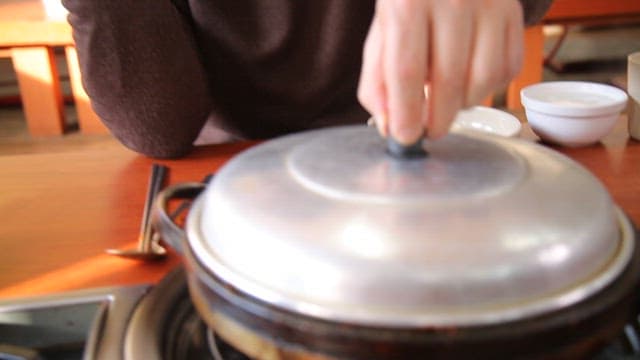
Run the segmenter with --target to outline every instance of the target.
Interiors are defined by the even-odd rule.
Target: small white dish
[[[514,137],[518,136],[521,130],[521,124],[518,118],[507,112],[499,110],[494,108],[482,106],[477,106],[459,111],[457,116],[452,125],[451,130],[455,132],[458,131],[476,131],[506,137]]]
[[[621,111],[626,106],[627,96],[625,92],[615,87],[598,83],[578,81],[559,81],[557,82],[545,82],[527,86],[521,90],[521,99],[529,123],[532,129],[541,139],[551,143],[572,147],[589,145],[598,141],[609,133],[613,129]]]

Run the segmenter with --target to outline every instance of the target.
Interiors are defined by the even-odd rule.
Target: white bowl
[[[479,106],[460,111],[457,116],[452,125],[452,131],[477,131],[507,137],[514,137],[520,134],[521,126],[519,119],[507,112],[488,107]]]
[[[620,115],[621,110],[626,106],[627,96],[625,92],[615,87],[598,83],[575,81],[561,81],[557,82],[545,82],[525,87],[521,92],[521,100],[524,107],[527,119],[532,129],[542,140],[552,143],[573,147],[589,145],[598,141],[611,131]]]

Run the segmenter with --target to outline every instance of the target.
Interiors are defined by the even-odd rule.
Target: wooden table
[[[136,154],[114,142],[97,149],[55,153],[0,156],[0,212],[2,219],[0,230],[0,298],[45,294],[77,289],[128,284],[154,283],[179,262],[179,257],[172,252],[165,261],[145,263],[106,255],[103,250],[110,248],[129,248],[135,246],[146,192],[147,181],[152,160]],[[599,145],[576,149],[556,148],[583,164],[604,182],[615,200],[636,224],[640,224],[640,143],[629,140],[626,130],[626,119],[622,116],[620,122],[614,131]],[[199,148],[189,157],[176,161],[159,161],[170,167],[170,182],[197,181],[215,170],[234,154],[250,144],[242,143]],[[522,137],[533,138],[529,129],[525,130]]]
[[[177,161],[155,161],[132,152],[114,142],[101,148],[82,151],[0,156],[0,211],[2,218],[0,229],[0,297],[9,297],[42,294],[61,291],[124,284],[153,283],[179,262],[178,256],[171,252],[165,261],[147,263],[106,255],[105,250],[109,248],[132,248],[136,245],[152,162],[158,162],[170,167],[169,179],[171,183],[200,180],[207,174],[215,170],[232,155],[248,144],[239,144],[201,148],[188,158]]]

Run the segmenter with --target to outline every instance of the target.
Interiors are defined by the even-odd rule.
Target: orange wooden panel
[[[507,108],[512,110],[521,109],[520,96],[520,92],[522,88],[528,85],[542,81],[543,64],[544,52],[543,53],[544,39],[543,29],[542,25],[526,28],[524,38],[524,54],[523,65],[519,75],[516,76],[509,85],[507,91]]]
[[[634,13],[640,15],[640,0],[555,0],[544,18],[545,21],[556,21],[564,19],[623,16],[628,16]]]
[[[6,21],[23,20],[40,21],[46,19],[46,13],[43,2],[40,0],[0,0],[0,22]]]
[[[47,45],[52,46],[60,46],[73,44],[72,32],[69,24],[65,22],[45,21],[30,21],[14,20],[8,21],[0,20],[0,47],[37,46]]]
[[[108,130],[97,115],[93,110],[88,96],[86,93],[82,84],[82,80],[77,56],[77,52],[74,46],[68,46],[65,48],[67,63],[68,64],[71,87],[78,117],[79,129],[86,134],[105,134],[109,132]]]
[[[48,47],[23,47],[11,49],[12,59],[17,78],[28,128],[30,133],[36,136],[59,135],[64,133],[64,121],[63,100],[61,92],[59,78],[55,63],[53,49]]]

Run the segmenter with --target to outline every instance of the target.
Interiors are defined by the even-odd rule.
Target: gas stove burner
[[[211,354],[215,360],[249,360],[250,358],[246,356],[217,336],[213,330],[208,327],[206,333],[207,337],[207,341]]]
[[[166,322],[163,327],[164,331],[162,355],[161,360],[181,360],[185,359],[204,360],[250,360],[237,350],[217,336],[213,330],[206,326],[203,320],[199,317],[188,296],[188,291],[183,294],[186,295],[178,298],[174,308],[167,316]]]
[[[215,360],[223,360],[223,357],[219,349],[217,342],[218,339],[215,335],[214,331],[209,328],[209,331],[207,331],[207,342],[209,346],[209,349],[211,353]]]
[[[191,360],[249,360],[249,358],[217,336],[204,322],[199,316],[190,299],[184,269],[178,268],[169,274],[144,297],[133,314],[126,333],[124,345],[124,359]]]
[[[0,301],[0,359],[40,358],[45,359],[90,359],[94,360],[111,359],[129,360],[133,359],[168,360],[179,359],[246,360],[250,358],[224,340],[208,327],[195,309],[190,297],[184,270],[180,267],[168,274],[158,285],[89,290],[37,298]],[[636,318],[626,325],[623,333],[594,356],[592,360],[640,360],[640,319]],[[26,323],[25,319],[31,319],[30,325]]]

